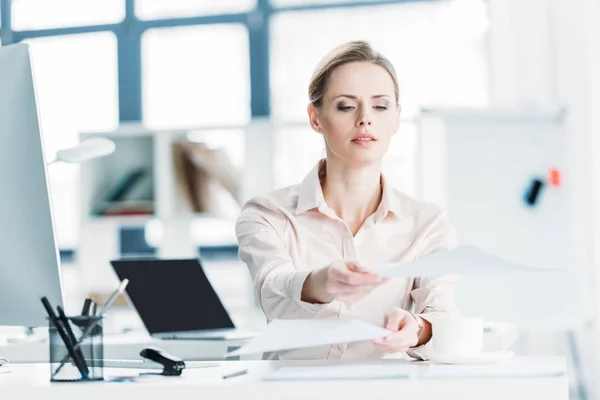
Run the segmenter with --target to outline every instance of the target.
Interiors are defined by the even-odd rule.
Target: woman
[[[321,358],[340,359],[380,358],[387,353],[406,352],[415,358],[426,358],[431,332],[431,318],[437,314],[455,311],[452,278],[397,278],[386,280],[369,271],[390,262],[405,262],[455,246],[455,235],[449,223],[438,207],[414,200],[388,186],[381,172],[382,160],[398,127],[400,114],[399,91],[395,70],[387,59],[373,50],[367,42],[349,42],[334,50],[317,67],[309,87],[308,115],[311,127],[325,138],[326,157],[312,169],[301,183],[257,196],[245,204],[236,225],[240,257],[250,270],[258,298],[268,321],[285,318],[319,318],[360,319],[395,331],[379,340],[295,350],[269,354],[265,358],[294,359]],[[409,312],[414,304],[415,313]]]

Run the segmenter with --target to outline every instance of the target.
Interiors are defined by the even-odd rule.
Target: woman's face
[[[335,69],[329,78],[328,85],[320,106],[317,110],[311,105],[308,110],[312,128],[324,135],[326,143],[328,159],[332,157],[354,165],[363,165],[381,160],[389,148],[391,137],[396,131],[399,123],[400,107],[396,104],[394,83],[389,73],[382,67],[368,62],[353,62],[341,66]]]

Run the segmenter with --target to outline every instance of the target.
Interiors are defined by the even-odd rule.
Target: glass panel
[[[60,36],[27,40],[31,47],[39,109],[47,159],[52,160],[58,150],[76,145],[80,131],[110,131],[118,126],[117,40],[111,32],[76,35]],[[78,170],[77,165],[55,164],[50,166],[48,171],[59,245],[64,248],[74,248],[78,241],[80,216]]]
[[[272,109],[274,117],[285,120],[306,121],[307,87],[313,70],[321,58],[334,47],[346,41],[360,39],[367,40],[394,64],[400,81],[403,116],[408,118],[416,113],[420,106],[486,106],[489,100],[486,49],[487,18],[483,0],[455,0],[451,2],[429,2],[315,11],[278,13],[273,19],[271,42],[272,49],[271,68]]]
[[[136,14],[140,19],[150,19],[171,18],[218,14],[244,12],[253,9],[256,4],[256,0],[229,0],[225,1],[221,0],[171,0],[167,1],[163,0],[136,0],[136,4],[135,8]]]
[[[213,25],[190,27],[151,29],[142,36],[143,88],[143,118],[146,125],[153,128],[163,128],[226,125],[239,125],[247,123],[250,117],[249,57],[247,28],[240,25]]]
[[[74,26],[85,26],[103,24],[117,23],[123,20],[125,15],[125,0],[119,0],[38,0],[12,0],[12,26],[14,30],[29,30],[58,28]]]

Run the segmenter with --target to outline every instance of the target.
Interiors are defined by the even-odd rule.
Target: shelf
[[[89,216],[87,222],[94,223],[99,223],[108,222],[117,224],[128,225],[142,225],[154,220],[157,218],[155,215],[121,215],[117,216]]]
[[[262,136],[270,136],[270,131],[259,122],[251,127],[236,127],[237,135],[223,134],[225,127],[152,131],[139,124],[126,124],[111,132],[87,132],[80,135],[81,140],[93,137],[108,137],[116,143],[116,150],[112,155],[81,164],[81,211],[82,233],[77,261],[81,264],[83,285],[89,290],[114,290],[115,276],[107,260],[123,257],[123,228],[145,228],[145,239],[158,258],[196,257],[200,251],[209,259],[224,260],[237,258],[237,243],[235,235],[235,221],[245,192],[257,193],[265,190],[257,187],[257,179],[243,179],[249,175],[256,176],[270,161],[261,154],[248,161],[248,145],[253,144],[262,153],[266,147],[260,145]],[[120,193],[116,189],[127,174],[141,168],[148,170],[148,196],[143,199],[152,203],[152,215],[99,215],[101,199],[108,200],[111,193]],[[204,185],[196,182],[206,175],[192,170],[194,165],[200,165],[212,179],[216,177],[223,185],[213,185],[205,192]],[[186,138],[192,145],[184,147],[186,158],[181,157],[183,150],[174,144]],[[188,202],[194,202],[196,210],[210,210],[215,212],[194,212]],[[190,182],[188,191],[181,188],[182,182]],[[214,148],[225,148],[224,154]],[[179,171],[193,172],[180,175]],[[209,199],[204,198],[205,193],[209,193]],[[238,198],[236,202],[232,197],[232,193]],[[123,195],[121,201],[128,197]]]

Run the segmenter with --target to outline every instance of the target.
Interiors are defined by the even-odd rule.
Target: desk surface
[[[151,346],[159,347],[166,352],[183,358],[187,361],[200,360],[224,360],[229,347],[243,344],[244,340],[164,340],[152,338],[145,332],[133,332],[125,334],[104,336],[104,356],[108,359],[140,359],[139,353],[143,348]],[[12,363],[44,363],[49,361],[49,349],[48,340],[28,343],[22,343],[0,344],[0,357],[6,358]]]
[[[568,400],[568,383],[565,372],[547,376],[523,377],[491,377],[427,378],[426,371],[432,366],[427,363],[410,362],[399,360],[378,360],[370,363],[395,364],[402,368],[415,368],[419,377],[402,379],[321,380],[299,381],[263,381],[269,373],[282,366],[302,366],[347,365],[347,362],[318,361],[222,361],[219,367],[191,369],[186,369],[180,377],[145,376],[131,382],[49,383],[49,364],[18,364],[0,368],[10,368],[10,373],[0,373],[0,389],[3,398],[18,399],[42,398],[46,400],[76,398],[111,400],[141,398],[146,395],[152,398],[188,398],[192,393],[195,398],[292,399],[327,399],[342,398],[346,400],[370,398],[396,400],[400,397],[427,399],[455,398],[466,399],[527,399],[542,398],[548,400]],[[564,365],[564,359],[560,357],[529,359],[516,359],[510,362],[520,365],[533,360],[539,364]],[[136,371],[106,368],[104,373],[107,377]],[[247,368],[248,374],[225,380],[222,375]]]

